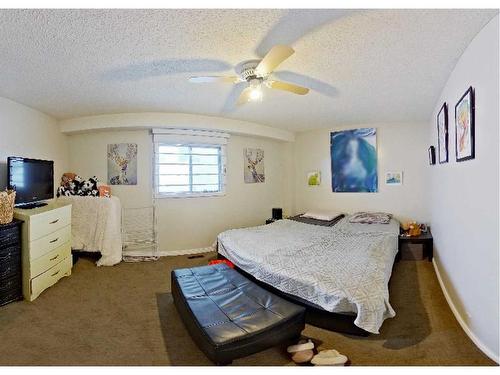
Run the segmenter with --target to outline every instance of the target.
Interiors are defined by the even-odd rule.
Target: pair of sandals
[[[344,366],[348,362],[348,358],[337,351],[333,349],[323,350],[316,354],[315,353],[315,345],[311,339],[301,339],[298,343],[287,348],[287,352],[291,354],[291,359],[297,364],[303,364],[310,363],[319,366]]]

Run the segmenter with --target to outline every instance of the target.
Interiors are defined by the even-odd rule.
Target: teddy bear
[[[61,178],[61,182],[60,185],[66,187],[68,187],[69,182],[74,180],[74,179],[76,176],[76,174],[71,172],[67,172],[63,174]]]

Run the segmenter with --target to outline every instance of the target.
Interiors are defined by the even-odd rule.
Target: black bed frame
[[[291,302],[304,306],[306,309],[306,323],[329,330],[358,336],[369,336],[370,333],[356,326],[354,322],[356,315],[352,315],[330,312],[314,305],[300,298],[281,291],[257,279],[248,273],[235,266],[235,269],[246,277],[265,289]],[[225,259],[229,260],[219,253],[217,253],[217,259]]]

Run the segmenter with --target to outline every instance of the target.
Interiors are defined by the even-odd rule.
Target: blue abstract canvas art
[[[331,153],[332,187],[332,192],[377,192],[378,188],[377,167],[377,155],[376,132],[376,128],[357,129],[340,131],[331,133],[330,149]]]

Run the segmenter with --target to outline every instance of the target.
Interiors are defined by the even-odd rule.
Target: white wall
[[[289,131],[251,122],[227,118],[194,114],[178,113],[146,112],[141,113],[125,113],[100,115],[61,120],[59,124],[62,132],[68,134],[104,130],[147,130],[153,128],[168,128],[213,129],[224,131],[234,134],[244,136],[264,137],[284,141],[294,141],[294,133]]]
[[[439,98],[429,125],[431,136],[429,142],[437,147],[436,116],[444,101],[449,105],[449,163],[428,167],[430,179],[429,190],[429,202],[437,268],[450,302],[465,330],[483,351],[498,362],[499,352],[499,245],[498,240],[499,220],[498,215],[499,199],[499,58],[499,17],[497,16],[474,39],[460,58]],[[475,137],[476,159],[457,163],[455,157],[455,135],[454,106],[469,86],[475,87]]]
[[[78,174],[85,179],[89,178],[95,175],[102,184],[107,184],[107,145],[113,143],[137,143],[138,147],[138,185],[122,185],[112,186],[112,194],[119,197],[123,207],[143,207],[152,205],[152,143],[151,136],[147,130],[141,130],[139,131],[124,131],[94,132],[68,136],[70,160],[69,166],[71,171]]]
[[[428,163],[427,154],[428,143],[426,124],[370,124],[328,129],[314,130],[296,134],[296,141],[294,145],[295,153],[295,210],[297,214],[310,209],[327,208],[349,213],[360,210],[383,211],[392,213],[400,220],[412,219],[423,222],[428,222],[429,218],[425,203],[427,199],[426,182],[423,177]],[[333,193],[331,183],[330,132],[334,130],[357,128],[375,127],[377,132],[378,173],[379,187],[378,193]],[[403,186],[387,186],[384,181],[385,171],[403,171]],[[319,169],[322,178],[321,185],[316,187],[307,186],[307,173]]]
[[[0,97],[0,190],[3,190],[7,184],[7,156],[19,156],[50,160],[54,161],[54,185],[55,190],[59,184],[60,176],[65,170],[68,164],[68,152],[66,136],[59,131],[59,128],[55,119],[38,111],[5,98]]]
[[[288,179],[291,162],[291,149],[288,143],[266,139],[231,135],[227,148],[227,188],[225,196],[197,198],[166,198],[157,200],[158,214],[159,242],[161,251],[173,253],[177,251],[207,247],[211,245],[219,232],[231,228],[262,224],[270,216],[272,207],[284,207],[286,212],[290,212],[291,191]],[[147,130],[135,131],[104,131],[69,135],[70,155],[70,169],[85,178],[95,175],[105,184],[107,177],[107,161],[106,154],[107,144],[126,142],[138,143],[138,186],[112,186],[112,193],[120,198],[124,207],[139,207],[151,204],[152,196],[152,143],[151,136]],[[261,184],[245,184],[243,177],[243,150],[246,146],[263,148],[265,152],[265,164],[266,182]]]

